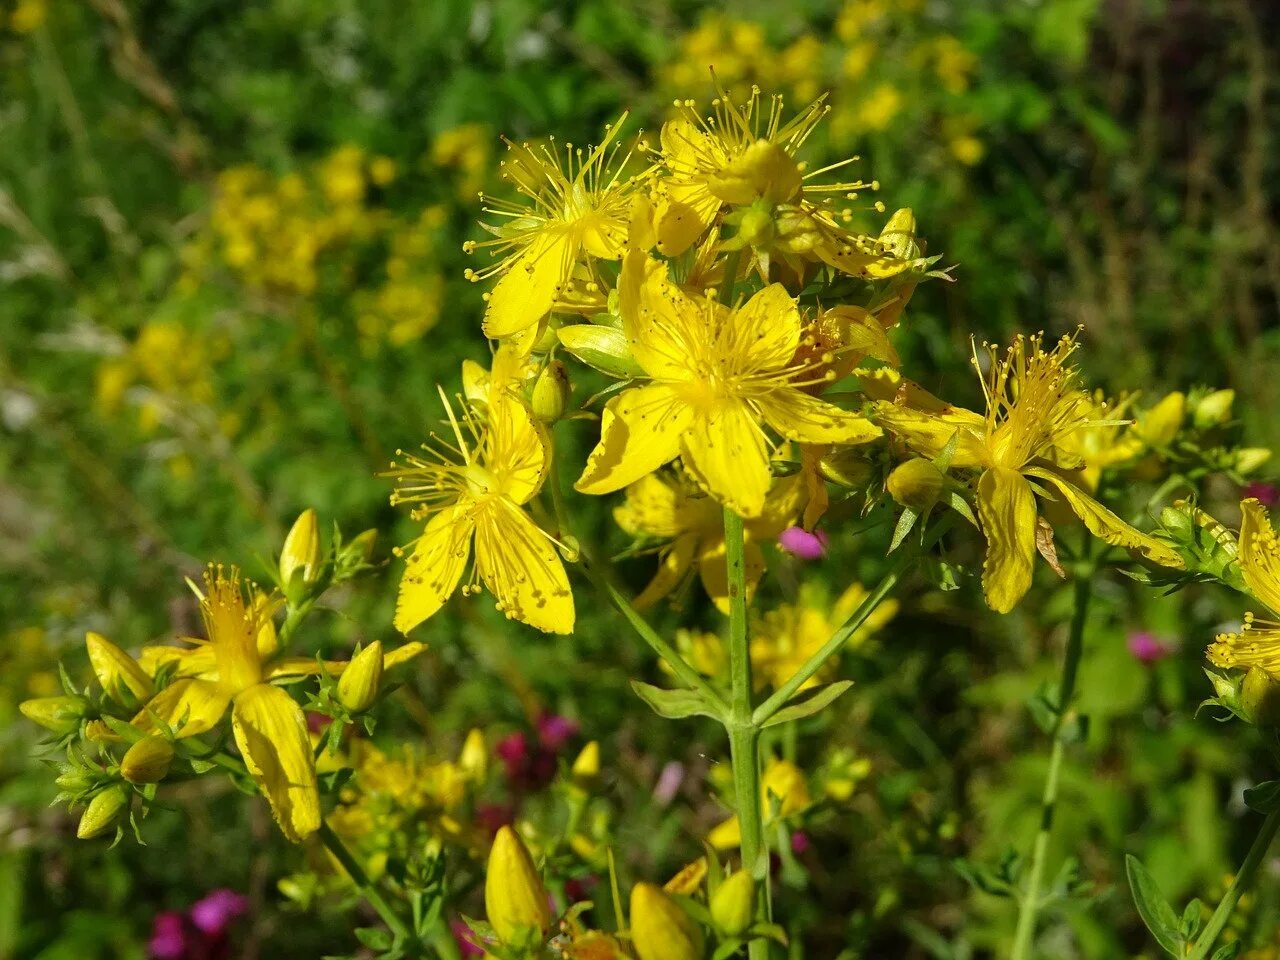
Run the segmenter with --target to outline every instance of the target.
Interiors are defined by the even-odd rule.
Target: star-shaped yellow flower
[[[609,402],[603,413],[601,438],[576,486],[581,493],[602,494],[622,489],[679,456],[686,470],[704,490],[745,518],[760,517],[771,482],[771,443],[764,429],[766,424],[783,437],[807,443],[863,443],[880,435],[879,429],[859,415],[841,409],[806,392],[829,378],[796,356],[802,340],[802,319],[795,302],[780,284],[770,285],[739,306],[727,307],[709,297],[693,298],[668,281],[666,267],[635,251],[628,255],[621,280],[620,305],[632,355],[653,382],[624,391]]]
[[[1274,616],[1280,617],[1280,538],[1271,523],[1266,509],[1258,499],[1250,498],[1241,503],[1242,520],[1238,538],[1237,559],[1245,584],[1256,599],[1267,607]],[[1207,658],[1218,667],[1244,669],[1255,667],[1265,671],[1272,679],[1280,680],[1280,622],[1258,618],[1251,612],[1246,614],[1241,631],[1221,634],[1207,650]]]
[[[475,564],[472,578],[463,593],[478,592],[482,580],[506,615],[546,632],[568,634],[574,627],[574,604],[565,570],[552,538],[531,520],[524,507],[540,490],[548,468],[547,441],[525,404],[507,391],[489,392],[484,424],[465,408],[461,425],[446,402],[456,445],[434,436],[421,455],[401,454],[404,463],[395,463],[387,475],[397,480],[392,502],[417,504],[412,517],[427,520],[424,532],[414,544],[400,588],[395,619],[396,628],[406,633],[436,613],[461,583],[475,541]]]
[[[953,437],[957,440],[951,468],[980,470],[976,488],[979,516],[988,545],[982,576],[987,605],[999,612],[1009,612],[1030,587],[1036,550],[1037,508],[1032,478],[1060,497],[1092,534],[1109,544],[1135,550],[1152,561],[1171,567],[1183,567],[1183,560],[1168,545],[1136,530],[1086,493],[1062,472],[1083,465],[1071,459],[1062,441],[1096,420],[1092,400],[1075,387],[1076,371],[1068,362],[1076,347],[1075,338],[1063,337],[1051,351],[1045,351],[1039,336],[1019,337],[1003,356],[988,345],[989,367],[983,382],[986,410],[983,415],[945,404],[904,381],[896,390],[900,396],[915,398],[913,405],[883,401],[877,404],[875,418],[919,455],[936,457]]]

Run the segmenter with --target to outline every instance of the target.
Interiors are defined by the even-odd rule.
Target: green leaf
[[[1203,905],[1199,899],[1192,899],[1184,909],[1179,929],[1180,935],[1185,942],[1193,941],[1199,932],[1202,922]]]
[[[952,861],[952,866],[961,877],[975,889],[992,896],[1013,899],[1016,892],[1006,876],[998,874],[985,865],[959,858]]]
[[[1233,960],[1239,954],[1241,947],[1241,941],[1235,940],[1224,945],[1217,950],[1209,960]]]
[[[794,698],[763,723],[764,728],[801,719],[812,715],[823,709],[844,693],[853,685],[853,681],[843,680],[808,691]]]
[[[720,715],[714,706],[708,703],[699,691],[690,689],[667,690],[632,679],[631,685],[639,697],[661,716],[670,719],[679,719],[700,715],[719,719]]]
[[[644,370],[632,356],[624,332],[615,328],[590,324],[576,324],[558,329],[557,335],[564,348],[579,360],[610,376],[621,378],[631,378],[644,375]]]
[[[1260,813],[1269,814],[1280,808],[1280,781],[1273,780],[1260,783],[1244,791],[1243,798],[1246,805],[1250,808]]]
[[[387,930],[380,928],[358,928],[353,931],[357,939],[365,946],[375,950],[386,950],[390,948],[393,942],[391,934]]]
[[[1159,888],[1153,877],[1135,856],[1126,855],[1126,870],[1135,905],[1145,925],[1162,948],[1175,957],[1180,956],[1184,942],[1178,931],[1179,919]]]

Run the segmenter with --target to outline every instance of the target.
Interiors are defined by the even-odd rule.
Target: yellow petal
[[[745,402],[723,402],[717,409],[694,419],[682,440],[682,461],[686,469],[703,489],[744,518],[758,517],[763,511],[765,499],[772,480],[768,451],[762,431]]]
[[[165,645],[158,645],[143,647],[139,657],[139,663],[148,674],[153,677],[163,668],[171,666],[173,677],[202,677],[206,679],[217,679],[216,659],[212,647],[205,644],[190,648],[183,648]]]
[[[778,370],[787,366],[792,360],[800,343],[801,319],[795,301],[781,284],[775,282],[758,292],[740,308],[732,312],[729,321],[725,326],[722,338],[744,365],[756,370]]]
[[[509,337],[535,325],[550,311],[559,292],[570,276],[577,251],[577,242],[573,230],[551,228],[533,239],[522,253],[510,265],[502,278],[491,291],[484,319],[484,333],[491,339]]]
[[[1244,579],[1254,596],[1280,616],[1280,545],[1276,533],[1269,520],[1268,512],[1258,499],[1250,498],[1241,503],[1242,519],[1239,536],[1238,559]]]
[[[1170,546],[1138,530],[1117,516],[1078,487],[1051,471],[1034,468],[1025,472],[1047,482],[1061,494],[1071,509],[1091,533],[1108,544],[1136,551],[1151,561],[1164,566],[1180,569],[1184,567],[1184,561]]]
[[[567,634],[572,632],[575,616],[573,597],[562,561],[553,542],[528,516],[523,510],[503,498],[490,501],[475,513],[477,571],[506,615],[548,633]]]
[[[1011,469],[996,467],[984,472],[979,481],[977,495],[978,512],[987,541],[987,551],[983,571],[984,592],[988,605],[997,612],[1006,613],[1014,607],[1031,585],[1035,550],[1036,512],[1034,495],[1029,484],[1021,474]]]
[[[968,468],[982,466],[986,458],[982,432],[983,419],[975,414],[956,408],[947,413],[933,413],[879,401],[874,407],[873,418],[883,427],[901,440],[914,452],[923,456],[936,457],[958,432],[956,449],[951,463],[953,467]]]
[[[693,354],[694,344],[708,337],[707,304],[691,299],[677,286],[669,282],[666,262],[654,261],[641,252],[632,252],[626,259],[619,283],[619,308],[628,345],[634,359],[650,377],[669,380],[688,380],[695,365]]]
[[[546,436],[523,401],[505,393],[491,398],[485,440],[485,467],[498,479],[504,494],[516,503],[523,504],[536,495],[541,488],[549,465]]]
[[[416,658],[427,650],[427,644],[415,641],[403,643],[395,649],[386,652],[384,659],[384,669],[389,670],[408,662]]]
[[[735,814],[727,820],[719,824],[709,832],[706,839],[711,846],[719,850],[728,850],[738,847],[741,842],[740,822]]]
[[[674,486],[651,473],[627,487],[624,502],[613,510],[614,521],[625,531],[633,536],[652,536],[666,539],[677,535],[681,529],[681,517],[677,507],[681,498]]]
[[[603,411],[600,441],[589,457],[585,468],[575,487],[580,493],[603,494],[618,490],[634,482],[675,458],[680,449],[680,438],[692,419],[692,412],[671,387],[663,384],[655,384],[644,387],[629,389],[610,400]]]
[[[132,705],[146,700],[153,695],[154,689],[151,678],[134,658],[107,638],[90,630],[86,635],[86,647],[93,671],[107,694]]]
[[[700,579],[708,595],[722,613],[729,614],[729,589],[726,552],[724,542],[720,542],[699,558]],[[753,596],[756,588],[765,571],[764,556],[758,544],[748,540],[744,546],[744,563],[748,602]]]
[[[698,536],[686,534],[678,537],[660,554],[658,567],[651,581],[635,599],[632,604],[638,609],[643,610],[675,590],[685,578],[692,566],[698,543]]]
[[[757,399],[758,407],[766,420],[779,434],[798,442],[818,444],[829,443],[853,444],[869,442],[882,434],[881,429],[859,414],[846,411],[795,388],[781,387]]]
[[[223,718],[231,699],[230,695],[219,683],[201,679],[179,679],[155,696],[131,721],[133,726],[146,732],[159,729],[158,720],[174,729],[179,737],[195,736],[212,729]]]
[[[405,633],[435,614],[455,590],[465,569],[470,549],[470,540],[474,527],[471,502],[465,501],[433,516],[415,545],[401,581],[395,617],[395,628]]]
[[[762,540],[772,540],[793,524],[800,513],[806,498],[806,478],[802,472],[777,480],[767,496],[764,510],[760,517],[747,524],[747,532],[750,537]]]
[[[285,691],[267,684],[258,684],[243,691],[236,697],[233,709],[233,728],[236,742],[248,770],[269,802],[276,820],[285,836],[296,843],[319,828],[321,820],[319,796],[312,747],[302,709]]]

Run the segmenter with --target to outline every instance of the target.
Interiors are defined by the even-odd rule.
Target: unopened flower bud
[[[1226,423],[1230,419],[1235,395],[1233,389],[1222,389],[1213,392],[1200,399],[1194,408],[1193,417],[1194,425],[1199,429],[1206,429]]]
[[[77,697],[67,696],[52,696],[32,699],[22,702],[19,707],[22,714],[34,722],[58,734],[71,733],[77,729],[84,714],[84,701]]]
[[[1186,398],[1182,392],[1173,392],[1164,397],[1153,407],[1140,415],[1132,430],[1151,447],[1161,447],[1166,446],[1173,441],[1182,427],[1185,417]]]
[[[570,402],[571,390],[567,369],[562,361],[552,360],[546,364],[534,383],[531,398],[531,407],[536,417],[543,422],[549,424],[557,422],[564,414]]]
[[[77,793],[90,787],[94,781],[88,771],[81,768],[69,767],[64,769],[54,781],[59,790],[71,793]]]
[[[705,939],[702,929],[680,905],[657,886],[647,883],[638,883],[632,890],[630,904],[632,941],[640,960],[702,960],[705,948]]]
[[[921,254],[920,246],[916,239],[917,223],[911,208],[900,208],[891,215],[880,234],[880,240],[888,252],[899,259],[912,260],[919,258]]]
[[[1159,517],[1161,526],[1177,539],[1185,540],[1191,536],[1194,528],[1192,518],[1188,510],[1172,506],[1167,506],[1162,509]]]
[[[503,943],[519,944],[535,933],[540,938],[550,930],[552,919],[548,903],[548,895],[527,848],[516,832],[510,826],[502,826],[496,835],[489,855],[485,885],[485,905],[488,922]]]
[[[1250,721],[1259,727],[1280,727],[1280,685],[1261,669],[1256,667],[1248,669],[1240,688],[1240,704]]]
[[[892,471],[886,481],[888,491],[895,501],[904,506],[920,511],[927,510],[935,504],[943,491],[945,480],[943,473],[930,461],[920,458],[914,458],[901,464]]]
[[[342,673],[338,682],[338,699],[351,713],[360,713],[370,708],[376,700],[383,672],[383,649],[380,641],[375,641],[368,646],[356,653]]]
[[[766,246],[771,242],[775,234],[775,229],[772,209],[768,206],[757,203],[743,211],[738,223],[738,236],[745,245],[757,247]]]
[[[130,791],[122,784],[117,783],[98,793],[91,801],[81,817],[77,830],[77,837],[83,840],[99,837],[113,829],[127,810],[130,798]]]
[[[121,775],[129,782],[139,784],[156,783],[164,779],[168,772],[175,755],[174,747],[169,741],[158,736],[146,736],[132,745],[125,753],[120,764]]]
[[[86,646],[92,668],[103,690],[113,699],[130,706],[150,700],[154,693],[154,683],[135,659],[108,639],[94,632],[87,632],[86,637]]]
[[[1235,458],[1235,469],[1240,474],[1246,476],[1254,472],[1271,459],[1272,451],[1265,448],[1243,448],[1236,451]]]
[[[598,742],[593,740],[586,744],[575,759],[571,769],[571,774],[574,780],[580,784],[588,784],[599,776],[600,770],[600,752]]]
[[[744,870],[739,870],[720,884],[710,902],[710,913],[715,926],[724,934],[731,937],[742,935],[750,926],[754,917],[755,903],[755,884],[749,873]]]
[[[321,551],[317,512],[309,507],[298,516],[286,537],[279,560],[280,583],[287,588],[296,573],[304,584],[314,583],[320,573]]]
[[[463,743],[458,760],[458,765],[465,775],[475,781],[482,781],[485,777],[488,767],[488,748],[483,731],[477,728],[473,728],[468,733]]]

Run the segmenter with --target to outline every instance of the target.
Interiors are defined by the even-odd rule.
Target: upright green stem
[[[1226,894],[1213,913],[1188,956],[1188,960],[1203,960],[1210,956],[1219,936],[1229,920],[1240,898],[1250,887],[1258,868],[1280,827],[1280,808],[1268,814],[1261,828]]]
[[[1052,835],[1061,766],[1065,750],[1064,726],[1074,695],[1076,679],[1083,648],[1084,628],[1092,592],[1092,569],[1082,569],[1076,573],[1074,588],[1074,606],[1067,647],[1064,657],[1052,734],[1053,744],[1042,794],[1040,824],[1033,846],[1026,889],[1020,902],[1011,960],[1030,960],[1041,898],[1048,848]]]
[[[410,939],[411,934],[408,927],[386,899],[380,889],[372,883],[363,869],[327,822],[322,822],[318,832],[319,839],[344,869],[363,897],[379,914],[398,942],[404,942]]]
[[[768,903],[769,865],[764,837],[759,746],[760,728],[753,718],[752,681],[746,602],[745,541],[742,517],[727,507],[723,511],[729,591],[729,647],[731,692],[726,727],[729,736],[740,837],[742,864],[759,885]],[[751,960],[766,960],[769,954],[768,941],[757,939],[750,942],[748,950]]]

